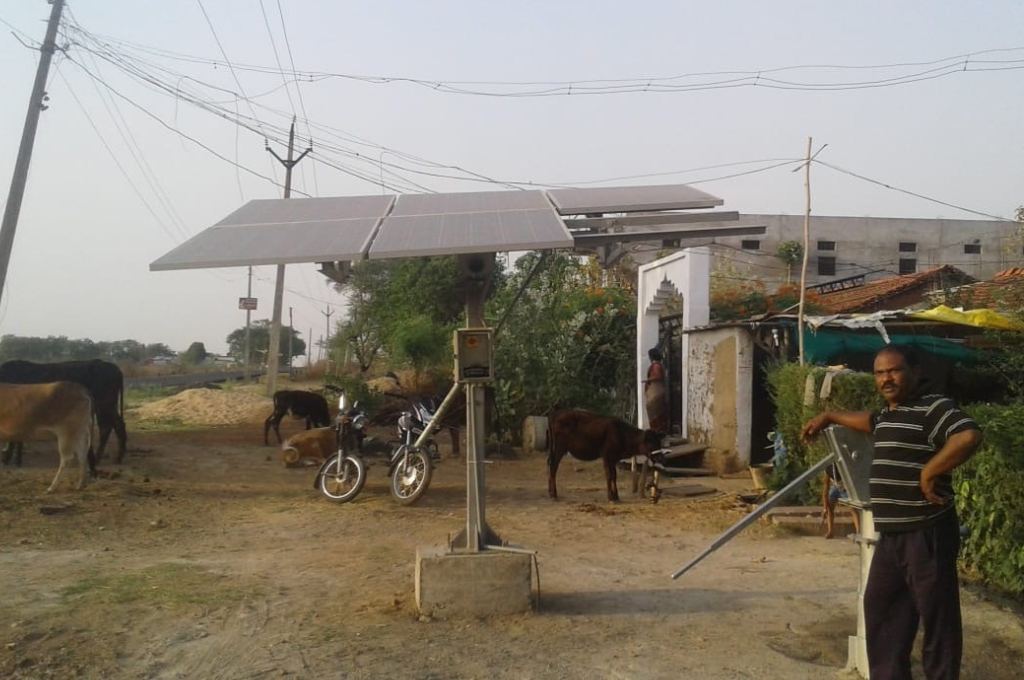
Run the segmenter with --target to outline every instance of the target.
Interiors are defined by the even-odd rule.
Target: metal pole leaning
[[[769,510],[778,505],[786,498],[810,479],[835,461],[835,454],[831,453],[796,478],[780,490],[770,499],[761,505],[731,527],[721,535],[696,557],[671,575],[671,579],[677,579],[725,544],[748,526],[757,520]]]

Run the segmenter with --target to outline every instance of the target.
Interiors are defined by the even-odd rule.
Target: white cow
[[[60,457],[59,468],[46,493],[54,491],[65,465],[77,458],[80,474],[77,489],[84,488],[88,469],[94,471],[94,460],[91,441],[93,412],[92,400],[87,390],[79,384],[68,382],[56,382],[26,385],[0,383],[0,440],[23,441],[35,433],[48,432],[56,435]]]

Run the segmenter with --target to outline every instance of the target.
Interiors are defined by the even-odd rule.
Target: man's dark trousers
[[[876,547],[864,596],[868,660],[871,680],[911,680],[910,657],[920,618],[924,626],[923,667],[928,680],[954,680],[959,677],[962,649],[962,629],[956,561],[960,543],[958,520],[954,511],[947,511],[938,522],[924,529],[902,532],[883,532]]]

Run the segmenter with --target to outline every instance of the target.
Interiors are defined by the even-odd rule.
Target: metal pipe
[[[461,386],[457,381],[452,387],[431,419],[425,426],[423,431],[413,444],[414,448],[420,448],[439,426],[442,419],[461,390]]]
[[[778,505],[787,497],[810,479],[835,461],[836,453],[831,453],[796,478],[780,490],[770,499],[758,507],[730,528],[720,536],[700,554],[684,566],[671,575],[671,579],[677,579],[704,559],[728,542],[745,528],[757,520],[769,510]]]

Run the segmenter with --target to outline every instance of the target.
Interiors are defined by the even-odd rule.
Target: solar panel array
[[[563,248],[571,248],[575,241],[562,220],[561,215],[641,212],[706,208],[723,204],[720,199],[685,185],[482,192],[253,200],[152,263],[150,269],[159,270],[357,260]]]

